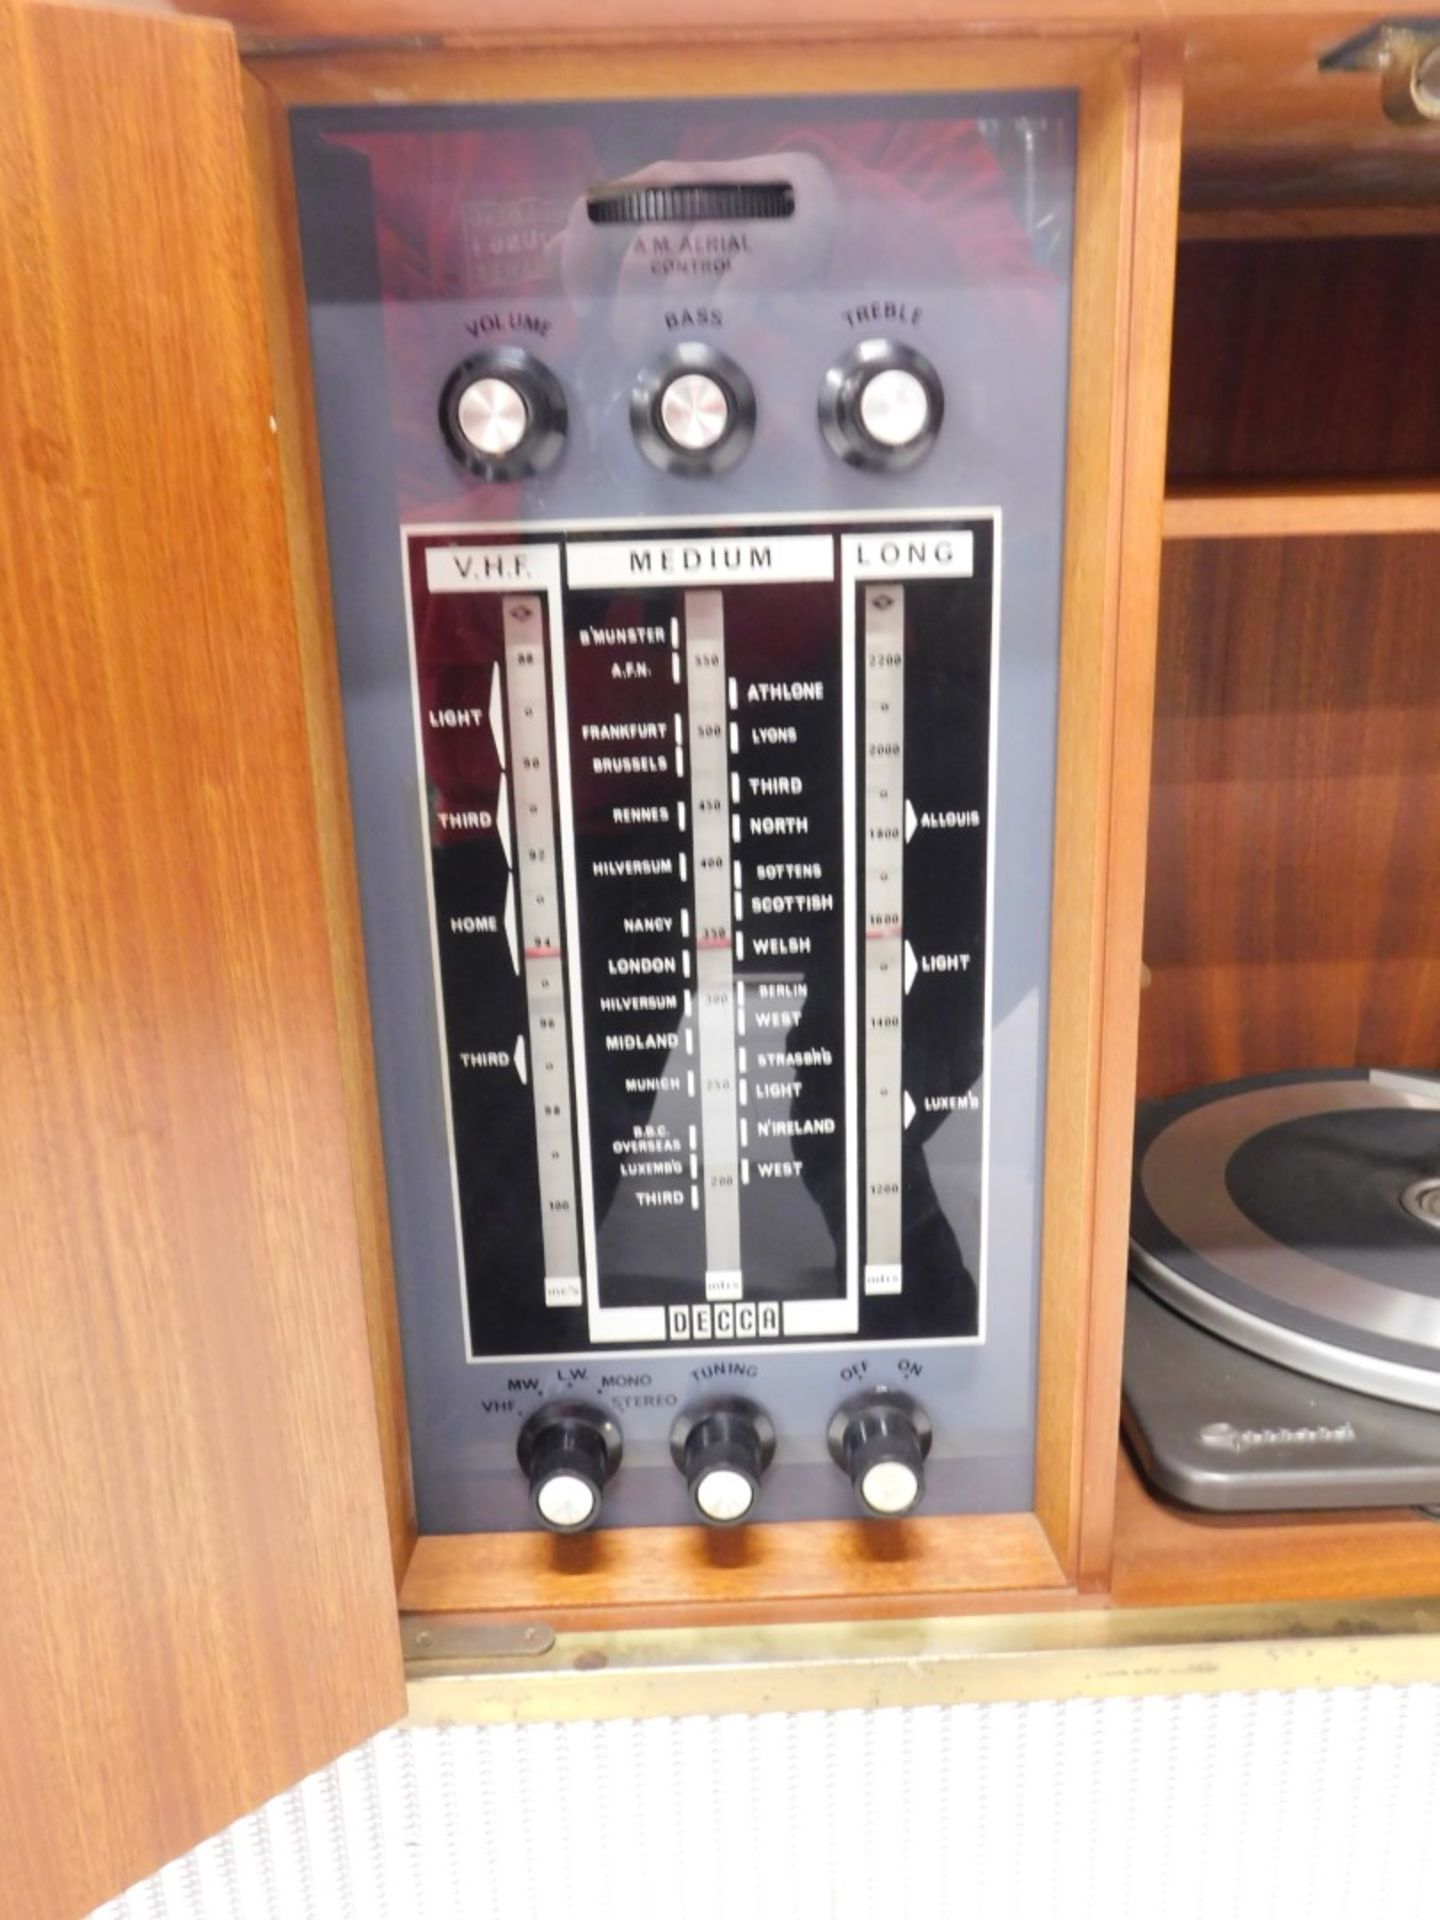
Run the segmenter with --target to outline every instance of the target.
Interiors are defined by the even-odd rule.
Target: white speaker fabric
[[[355,1751],[100,1910],[95,1920],[630,1920],[872,1920],[934,1914],[993,1920],[1160,1920],[1433,1920],[1440,1897],[1440,1686],[1418,1685],[1268,1693],[391,1731]]]

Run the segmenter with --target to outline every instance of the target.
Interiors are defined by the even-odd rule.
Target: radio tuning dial
[[[924,1493],[924,1462],[931,1448],[932,1430],[927,1414],[911,1397],[895,1389],[880,1387],[868,1390],[843,1404],[832,1418],[827,1437],[832,1458],[850,1477],[863,1511],[875,1518],[898,1518],[914,1510]]]
[[[761,1408],[740,1397],[717,1397],[686,1412],[676,1421],[671,1434],[671,1455],[686,1481],[691,1501],[699,1518],[711,1526],[732,1526],[749,1519],[758,1498],[761,1480],[773,1457],[775,1445],[774,1426]]]
[[[939,376],[927,358],[909,345],[873,338],[859,343],[826,372],[819,399],[819,423],[829,446],[849,464],[873,470],[901,470],[921,460],[935,440],[944,415],[944,395]]]
[[[578,1533],[592,1526],[599,1516],[604,1489],[620,1465],[623,1441],[617,1423],[604,1411],[582,1402],[560,1401],[538,1408],[527,1420],[518,1439],[517,1458],[529,1481],[532,1506],[539,1522],[550,1531]]]
[[[499,347],[468,357],[453,370],[442,391],[439,409],[440,427],[451,454],[466,470],[484,481],[510,481],[532,477],[554,464],[563,449],[569,417],[562,387],[550,369],[533,355],[517,347]]]
[[[632,391],[630,409],[632,430],[642,455],[662,471],[697,476],[716,475],[735,465],[750,444],[755,425],[756,407],[753,387],[738,363],[706,342],[685,342],[670,349],[638,374]]]

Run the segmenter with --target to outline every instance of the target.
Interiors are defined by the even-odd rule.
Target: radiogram
[[[1032,1508],[1077,134],[1075,93],[1052,91],[300,108],[291,122],[354,829],[420,1530],[441,1533],[1021,1511]]]
[[[599,1719],[1404,1679],[1436,1670],[1440,1533],[1363,1492],[1413,1498],[1404,1406],[1320,1418],[1315,1392],[1361,1398],[1283,1260],[1274,1295],[1202,1266],[1211,1221],[1275,1236],[1274,1193],[1327,1235],[1342,1307],[1370,1244],[1342,1239],[1331,1103],[1306,1179],[1271,1177],[1307,1087],[1421,1140],[1400,1181],[1361,1184],[1432,1260],[1438,806],[1435,36],[1419,16],[1342,43],[1335,15],[1228,18],[1146,3],[1094,24],[964,0],[922,23],[865,0],[721,16],[691,0],[184,0],[163,10],[0,1],[13,110],[0,119],[5,1337],[0,1339],[0,1485],[13,1518],[7,1679],[22,1844],[0,1868],[8,1912],[74,1914],[103,1901],[407,1712],[415,1721]],[[1218,1507],[1299,1490],[1317,1509],[1193,1515],[1144,1487],[1140,1472]],[[1383,1486],[1366,1449],[1379,1410],[1394,1444]]]

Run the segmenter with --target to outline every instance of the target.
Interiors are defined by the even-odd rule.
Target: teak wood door
[[[403,1713],[404,1695],[364,1324],[329,953],[325,934],[237,57],[229,29],[175,17],[0,2],[0,339],[0,1141],[0,1487],[8,1528],[0,1569],[0,1912],[71,1920]]]

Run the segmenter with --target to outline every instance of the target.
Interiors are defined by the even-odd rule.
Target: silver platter
[[[1320,1380],[1405,1405],[1440,1411],[1440,1235],[1433,1216],[1440,1187],[1440,1077],[1377,1071],[1364,1074],[1319,1074],[1233,1083],[1156,1107],[1142,1120],[1137,1152],[1132,1250],[1133,1272],[1142,1285],[1187,1318],[1243,1349]],[[1331,1240],[1323,1220],[1311,1231],[1301,1209],[1279,1234],[1236,1197],[1236,1158],[1267,1134],[1281,1174],[1334,1115],[1343,1141],[1324,1164],[1335,1168],[1335,1185],[1326,1196]],[[1353,1153],[1355,1234],[1334,1235],[1334,1200],[1343,1219],[1347,1205],[1345,1152]],[[1394,1127],[1395,1114],[1407,1115],[1408,1156],[1392,1173],[1383,1158]]]

